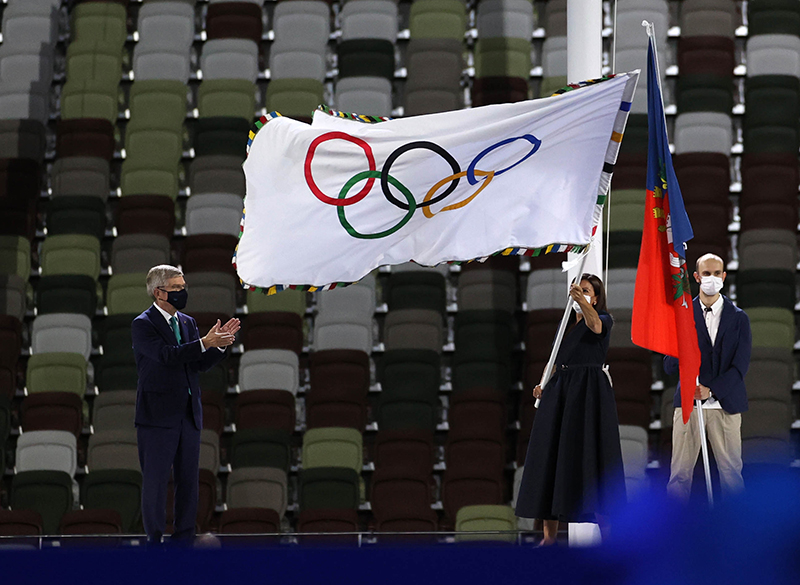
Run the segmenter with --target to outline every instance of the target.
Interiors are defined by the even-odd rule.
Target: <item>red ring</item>
[[[375,160],[371,148],[368,143],[361,139],[354,137],[342,132],[328,132],[314,139],[309,147],[304,164],[304,172],[306,181],[313,194],[324,203],[335,206],[347,206],[358,202],[364,198],[371,190],[375,181],[374,177],[369,178],[362,190],[350,197],[340,199],[327,196],[319,189],[314,180],[311,171],[311,163],[317,147],[324,142],[329,140],[340,139],[350,142],[362,148],[364,151],[368,161],[369,171],[376,171]]]

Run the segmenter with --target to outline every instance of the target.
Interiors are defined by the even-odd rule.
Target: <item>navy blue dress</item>
[[[596,514],[607,514],[614,499],[624,496],[624,477],[615,397],[609,381],[602,368],[606,358],[613,321],[609,313],[601,312],[602,332],[595,335],[582,319],[566,333],[556,359],[556,371],[544,389],[538,411],[534,420],[516,507],[516,516],[570,522],[596,522]]]

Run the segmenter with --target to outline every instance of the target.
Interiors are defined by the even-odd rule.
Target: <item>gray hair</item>
[[[155,299],[154,292],[156,288],[164,287],[168,285],[170,279],[181,276],[184,274],[176,267],[164,264],[155,266],[149,270],[146,279],[146,283],[147,291],[151,298]]]

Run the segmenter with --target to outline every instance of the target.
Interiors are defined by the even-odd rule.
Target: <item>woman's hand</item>
[[[579,304],[580,304],[582,308],[588,305],[584,296],[584,293],[581,287],[577,284],[572,284],[570,287],[569,294],[571,298]]]
[[[536,385],[534,389],[533,390],[533,397],[537,399],[541,399],[542,393],[542,389],[540,385]]]

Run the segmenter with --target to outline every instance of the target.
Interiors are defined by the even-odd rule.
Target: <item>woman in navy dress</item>
[[[559,522],[597,522],[604,532],[606,525],[604,519],[614,499],[624,496],[624,477],[615,397],[608,377],[602,369],[606,358],[613,320],[606,310],[606,296],[602,281],[596,276],[583,273],[580,285],[571,285],[570,294],[574,302],[569,326],[557,355],[554,373],[544,389],[537,385],[533,392],[541,401],[533,425],[516,507],[516,516],[542,519],[544,527],[543,546],[555,543]]]

